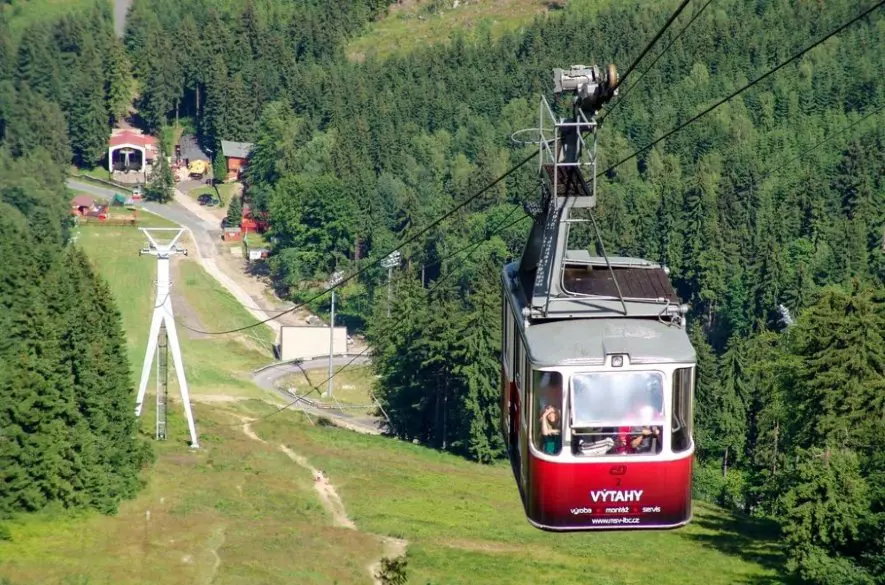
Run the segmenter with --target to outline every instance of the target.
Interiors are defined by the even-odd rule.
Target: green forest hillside
[[[7,329],[18,333],[0,345],[0,424],[13,430],[15,441],[0,441],[0,516],[58,505],[110,512],[138,490],[137,471],[148,459],[130,417],[114,407],[132,399],[114,298],[69,242],[62,169],[72,162],[88,168],[101,160],[111,125],[124,116],[135,94],[136,125],[160,134],[176,120],[196,129],[202,145],[217,153],[222,139],[255,143],[243,183],[250,207],[268,217],[273,248],[268,264],[277,288],[293,300],[313,299],[333,271],[357,275],[339,290],[337,310],[351,331],[365,333],[374,349],[378,396],[399,438],[493,467],[504,453],[498,431],[499,269],[519,254],[528,229],[520,209],[539,196],[530,164],[496,181],[531,151],[512,142],[513,132],[535,126],[541,94],[563,111],[551,92],[553,67],[615,62],[623,73],[666,22],[679,2],[572,2],[520,26],[447,33],[447,41],[352,61],[347,49],[393,11],[386,0],[246,0],[134,0],[123,43],[112,34],[110,3],[97,0],[83,10],[9,22],[0,14],[0,200],[8,258],[0,283]],[[598,217],[609,254],[641,256],[667,264],[681,297],[691,305],[690,334],[698,352],[696,496],[746,516],[780,525],[788,576],[807,583],[875,585],[885,580],[885,296],[885,83],[885,9],[878,2],[782,0],[691,2],[626,82],[601,123]],[[653,147],[646,146],[870,8],[868,16]],[[394,272],[391,318],[387,316],[387,273],[376,262],[396,247],[404,261]],[[172,181],[166,171],[151,191],[168,196]],[[329,311],[327,294],[309,303],[321,315]],[[329,469],[352,455],[332,451]],[[637,547],[629,536],[610,541]]]
[[[868,326],[866,337],[855,334],[860,323],[877,323],[883,308],[876,289],[885,277],[882,108],[885,104],[885,21],[881,8],[651,150],[634,152],[855,17],[863,9],[854,2],[720,0],[689,6],[625,85],[630,95],[605,118],[600,138],[602,176],[598,214],[609,253],[641,256],[668,264],[679,293],[692,307],[689,327],[701,361],[697,393],[698,495],[751,514],[778,518],[787,530],[790,570],[813,583],[867,582],[882,575],[883,493],[879,443],[883,340]],[[391,320],[387,319],[383,272],[371,263],[484,187],[528,154],[509,140],[514,131],[535,126],[539,95],[551,96],[551,69],[577,63],[614,62],[624,71],[672,13],[677,3],[625,3],[600,6],[575,3],[511,32],[454,35],[450,43],[352,64],[344,50],[359,28],[315,39],[309,52],[280,52],[301,24],[252,3],[241,14],[223,14],[210,27],[249,44],[250,50],[231,53],[210,38],[199,47],[219,56],[206,83],[182,69],[184,82],[168,90],[190,108],[209,144],[222,138],[254,141],[245,195],[268,214],[275,243],[271,263],[278,284],[297,299],[311,298],[334,270],[368,269],[339,294],[339,310],[351,327],[366,330],[377,354],[378,393],[400,436],[487,462],[503,454],[497,428],[498,268],[521,250],[528,224],[518,224],[518,206],[538,196],[531,171],[518,172],[402,250]],[[151,58],[150,29],[177,33],[179,22],[162,10],[155,24],[131,28],[126,42],[134,62]],[[850,495],[842,508],[805,486],[816,481]],[[824,342],[813,342],[820,327],[833,332]],[[644,76],[652,58],[672,42],[666,52]],[[204,82],[205,107],[194,99]]]
[[[367,565],[383,553],[376,534],[406,539],[409,584],[452,584],[543,583],[554,573],[562,583],[578,585],[592,575],[595,583],[618,585],[642,582],[717,584],[782,582],[783,553],[774,522],[745,518],[697,501],[694,524],[682,530],[654,533],[561,535],[539,531],[527,524],[508,465],[484,465],[403,441],[357,435],[290,411],[275,412],[245,374],[262,362],[245,344],[231,339],[200,336],[184,330],[181,338],[201,447],[197,452],[186,449],[187,428],[174,384],[170,386],[169,440],[154,443],[155,458],[142,475],[145,486],[111,515],[49,507],[34,514],[18,514],[3,523],[8,540],[0,539],[0,584],[5,577],[15,585],[111,585],[161,583],[169,585],[260,583],[370,584]],[[152,298],[137,291],[150,290],[157,263],[134,253],[143,238],[131,227],[84,226],[78,229],[78,243],[119,300],[129,362],[136,373],[143,356]],[[249,322],[249,315],[190,258],[174,261],[175,307],[184,323],[210,329],[234,328]],[[357,531],[337,526],[317,495],[311,474],[280,450],[282,444],[328,475]],[[153,435],[154,383],[151,379],[140,427],[143,436]],[[265,445],[244,433],[243,419],[258,419],[250,427]],[[165,227],[167,223],[148,218],[143,225]],[[645,563],[652,550],[659,562]]]
[[[398,52],[407,52],[416,48],[447,42],[453,34],[461,33],[490,34],[495,38],[508,31],[514,31],[530,23],[536,16],[560,10],[565,6],[566,1],[532,0],[466,0],[414,0],[393,3],[384,16],[368,24],[364,33],[348,42],[346,52],[349,59],[362,62],[367,56],[385,57]],[[582,0],[587,4],[596,0]]]

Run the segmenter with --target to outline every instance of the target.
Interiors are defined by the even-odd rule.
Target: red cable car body
[[[501,427],[528,521],[538,528],[557,531],[674,528],[690,522],[693,454],[692,417],[696,356],[685,329],[686,306],[680,304],[665,267],[640,258],[608,257],[594,218],[578,219],[571,212],[595,208],[595,179],[585,179],[596,175],[596,109],[614,94],[617,80],[612,66],[607,77],[596,68],[577,67],[564,75],[557,69],[557,91],[573,89],[577,94],[573,119],[558,121],[542,97],[539,159],[542,182],[541,205],[532,212],[534,224],[521,260],[503,267]],[[570,248],[568,232],[584,222],[594,226],[597,254],[591,255],[584,232],[584,247]],[[585,133],[593,136],[592,152],[583,141]],[[544,130],[544,114],[551,120],[549,137]]]

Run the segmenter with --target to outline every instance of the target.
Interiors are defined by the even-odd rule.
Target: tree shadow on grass
[[[747,578],[744,582],[756,585],[767,585],[782,584],[791,582],[784,569],[785,559],[779,526],[774,521],[749,517],[711,507],[704,507],[702,513],[695,516],[692,524],[703,532],[686,532],[683,536],[704,546],[758,565],[776,574],[758,575]]]

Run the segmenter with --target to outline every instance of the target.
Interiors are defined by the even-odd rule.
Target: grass
[[[77,176],[83,173],[95,178],[109,181],[111,179],[110,174],[106,166],[101,165],[91,168],[80,168],[72,165],[70,171],[71,175]]]
[[[338,375],[339,367],[334,368],[335,375],[333,379],[333,396],[339,403],[354,405],[369,405],[373,403],[370,393],[373,377],[371,368],[366,366],[356,367],[350,366]],[[303,394],[312,389],[311,385],[302,373],[284,377],[279,380],[280,387],[285,389],[294,388],[298,394]],[[315,369],[306,371],[312,385],[322,385],[320,389],[325,390],[327,385],[321,383],[328,378],[328,369]],[[323,402],[332,402],[323,398],[315,392],[309,397],[313,400]]]
[[[294,425],[278,416],[257,424],[256,431],[264,438],[289,445],[329,475],[342,497],[352,518],[362,529],[409,539],[410,583],[481,584],[516,583],[611,584],[653,583],[657,585],[776,582],[782,560],[771,527],[736,518],[712,506],[696,503],[695,523],[677,531],[564,534],[547,533],[530,527],[524,518],[518,494],[508,465],[482,466],[411,444],[378,437],[357,435],[340,429]]]
[[[250,232],[247,234],[249,246],[252,248],[268,248],[270,244],[268,240],[261,234],[256,232]]]
[[[262,445],[244,436],[234,418],[216,408],[195,407],[202,435],[201,450],[192,453],[176,439],[157,444],[158,461],[150,470],[148,485],[136,500],[124,503],[116,516],[108,517],[96,514],[74,515],[53,511],[10,522],[13,541],[0,544],[0,578],[7,577],[18,585],[87,583],[91,585],[156,584],[168,585],[266,583],[291,583],[324,585],[334,583],[368,583],[364,567],[381,549],[373,537],[352,531],[334,528],[313,493],[311,474],[302,471],[272,445]],[[173,413],[171,436],[180,438],[187,433],[182,420]]]
[[[244,388],[243,382],[247,380],[249,371],[273,360],[272,354],[268,348],[274,340],[273,334],[267,327],[261,326],[235,336],[200,336],[187,331],[181,324],[205,331],[233,329],[253,322],[254,318],[226,291],[192,259],[174,259],[172,269],[173,301],[189,385],[196,394],[229,394],[257,396],[259,391],[248,385]],[[110,284],[122,314],[135,384],[140,373],[155,296],[154,281],[158,264],[152,257],[140,257],[135,253],[145,244],[145,236],[135,228],[89,225],[81,228],[78,241]],[[170,223],[144,212],[142,227],[172,227]]]
[[[430,11],[433,0],[422,0],[392,6],[388,15],[377,22],[371,24],[366,34],[353,40],[347,47],[348,57],[356,61],[370,55],[382,58],[397,52],[407,52],[419,47],[447,42],[453,30],[464,30],[487,29],[492,36],[496,37],[507,31],[514,30],[530,22],[536,15],[548,13],[549,0],[519,0],[461,1],[458,9],[451,9],[452,1],[446,2],[441,14]]]
[[[225,207],[230,201],[235,191],[235,184],[231,183],[222,183],[217,185],[218,191],[217,195],[213,186],[202,186],[187,192],[187,195],[196,200],[198,199],[200,195],[207,194],[216,197],[220,195],[222,199],[222,203],[221,207]]]
[[[358,434],[323,425],[311,426],[301,414],[285,410],[254,424],[254,431],[268,443],[259,443],[245,436],[237,415],[255,417],[276,412],[246,379],[249,368],[271,360],[238,341],[222,337],[192,337],[181,330],[184,357],[193,394],[234,396],[245,400],[221,404],[196,402],[194,408],[202,449],[193,452],[186,448],[187,430],[174,393],[170,388],[169,441],[154,443],[158,461],[145,471],[146,487],[137,499],[123,503],[117,516],[49,510],[6,522],[13,540],[0,542],[0,576],[18,585],[88,583],[92,585],[294,583],[307,584],[370,583],[366,565],[380,554],[379,542],[371,533],[407,538],[409,582],[419,585],[472,585],[512,583],[703,585],[780,582],[781,555],[772,527],[735,517],[714,507],[696,503],[695,523],[678,531],[558,534],[539,531],[527,525],[510,470],[506,465],[483,466],[405,442]],[[80,241],[119,299],[131,361],[137,367],[141,362],[153,299],[151,288],[157,261],[134,254],[144,241],[135,228],[80,227]],[[251,318],[217,287],[192,258],[173,267],[174,289],[189,306],[187,314],[176,306],[181,321],[212,329],[236,327]],[[283,443],[327,473],[360,531],[335,528],[314,493],[311,475],[286,457],[278,447]],[[343,374],[341,383],[369,384],[369,370],[362,368]],[[152,391],[142,417],[142,432],[149,436],[153,430]],[[151,218],[150,223],[161,228],[166,222]]]
[[[12,0],[8,5],[6,2],[0,3],[0,10],[5,16],[9,24],[10,33],[16,42],[25,28],[34,23],[42,20],[52,22],[65,15],[81,10],[87,10],[92,3],[92,0]]]

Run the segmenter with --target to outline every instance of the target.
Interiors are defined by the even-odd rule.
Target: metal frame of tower
[[[150,245],[139,250],[139,255],[151,255],[157,257],[156,297],[136,404],[135,415],[140,416],[142,409],[154,355],[160,348],[161,327],[165,326],[165,340],[171,353],[190,434],[192,448],[198,448],[199,445],[189,397],[189,393],[171,299],[170,258],[178,254],[187,255],[187,250],[176,244],[184,232],[184,228],[139,228],[145,233]],[[168,243],[159,243],[153,235],[175,233]],[[164,403],[163,414],[163,424],[165,436],[165,415],[166,411]],[[159,385],[163,383],[158,372],[158,395],[160,392]],[[160,422],[158,410],[157,432],[159,437]]]
[[[157,352],[157,373],[156,420],[156,440],[166,440],[167,431],[168,378],[168,340],[166,332],[165,325],[161,325],[158,337]]]

